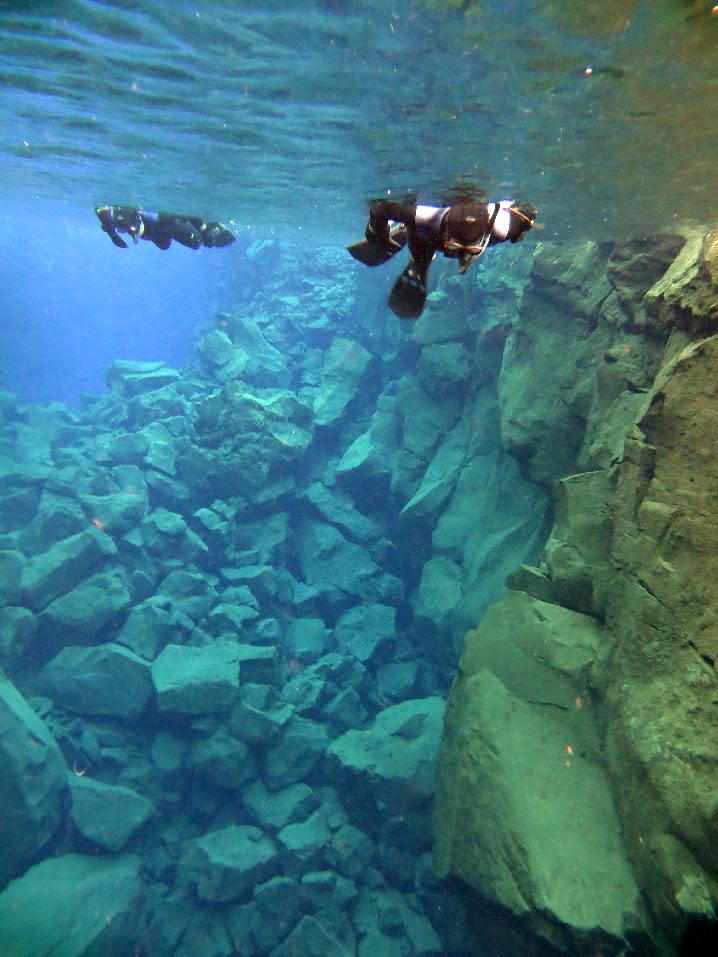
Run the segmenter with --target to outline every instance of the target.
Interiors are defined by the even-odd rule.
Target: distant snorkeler
[[[393,288],[387,304],[399,318],[418,319],[426,301],[429,266],[437,252],[442,252],[445,257],[459,259],[459,274],[464,274],[474,261],[481,256],[487,247],[509,240],[513,243],[520,241],[525,233],[534,226],[537,211],[527,204],[510,201],[492,202],[461,202],[442,207],[387,200],[372,200],[364,240],[347,247],[353,257],[368,266],[377,266],[386,262],[407,244],[412,257]]]
[[[115,245],[122,248],[127,248],[127,243],[121,238],[120,233],[128,234],[135,244],[141,239],[152,242],[162,250],[168,249],[173,240],[189,248],[196,249],[201,246],[212,247],[224,247],[234,242],[235,237],[231,231],[220,223],[206,221],[200,217],[162,212],[152,212],[128,206],[99,206],[95,210],[103,231],[107,233]]]

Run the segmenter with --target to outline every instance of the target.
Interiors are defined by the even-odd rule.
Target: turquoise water
[[[522,196],[540,209],[546,237],[631,235],[686,220],[710,221],[717,209],[713,159],[718,142],[718,118],[708,106],[716,95],[716,22],[707,3],[673,0],[569,3],[384,0],[245,4],[229,2],[69,2],[3,3],[0,46],[4,116],[0,144],[0,179],[5,194],[69,199],[79,207],[107,201],[185,209],[200,204],[205,215],[281,229],[287,225],[346,239],[353,236],[368,196],[408,188],[434,200],[460,180],[475,182],[489,195]]]
[[[432,874],[432,803],[444,708],[466,633],[505,592],[506,575],[538,558],[552,520],[546,485],[529,480],[502,440],[499,389],[504,344],[518,324],[525,288],[553,282],[577,313],[606,298],[605,246],[575,256],[586,287],[573,290],[565,249],[530,279],[537,241],[632,239],[718,220],[715,180],[718,17],[709,4],[671,0],[574,3],[452,0],[327,0],[257,3],[63,0],[28,3],[0,1],[0,195],[3,211],[0,245],[0,806],[0,957],[502,957],[514,957],[511,934],[490,907],[465,911],[462,891]],[[522,244],[492,248],[463,278],[443,259],[432,266],[429,302],[420,323],[401,323],[385,304],[403,261],[372,271],[351,260],[343,247],[363,237],[368,198],[412,191],[430,203],[463,191],[491,199],[515,197],[538,207],[538,223]],[[224,249],[116,248],[98,226],[93,207],[105,203],[186,212],[225,223],[237,238]],[[610,361],[624,360],[633,347],[616,338]],[[600,947],[617,956],[627,944],[609,934]],[[513,452],[528,461],[534,452],[516,439]],[[543,937],[532,954],[558,954]],[[531,330],[523,327],[520,346],[531,352]]]

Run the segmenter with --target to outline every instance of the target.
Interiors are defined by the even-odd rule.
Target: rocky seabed
[[[0,394],[0,948],[2,956],[380,957],[384,955],[661,955],[710,953],[718,884],[717,555],[718,240],[697,230],[625,244],[543,244],[498,256],[462,279],[444,272],[422,318],[411,327],[387,319],[382,289],[360,286],[356,268],[330,249],[301,259],[280,243],[256,242],[247,254],[256,275],[253,293],[236,312],[219,315],[198,342],[196,362],[180,372],[159,362],[115,362],[107,372],[108,395],[86,399],[81,412]]]

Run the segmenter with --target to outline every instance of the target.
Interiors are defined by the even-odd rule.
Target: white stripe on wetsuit
[[[490,234],[497,240],[501,241],[506,239],[509,232],[511,221],[511,215],[509,207],[514,203],[510,199],[499,203],[499,209]],[[487,205],[488,216],[490,221],[496,206],[495,202]]]

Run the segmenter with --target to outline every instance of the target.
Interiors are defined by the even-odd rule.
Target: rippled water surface
[[[251,4],[226,0],[56,0],[52,2],[0,2],[3,122],[0,126],[0,189],[13,194],[66,199],[88,207],[100,201],[192,210],[245,224],[279,227],[285,224],[349,238],[361,230],[367,196],[409,188],[434,201],[462,181],[480,185],[490,196],[521,196],[539,207],[546,236],[611,236],[641,233],[687,219],[701,223],[718,220],[715,158],[718,148],[717,72],[718,20],[709,3],[682,0],[565,2],[428,0],[268,0]]]

